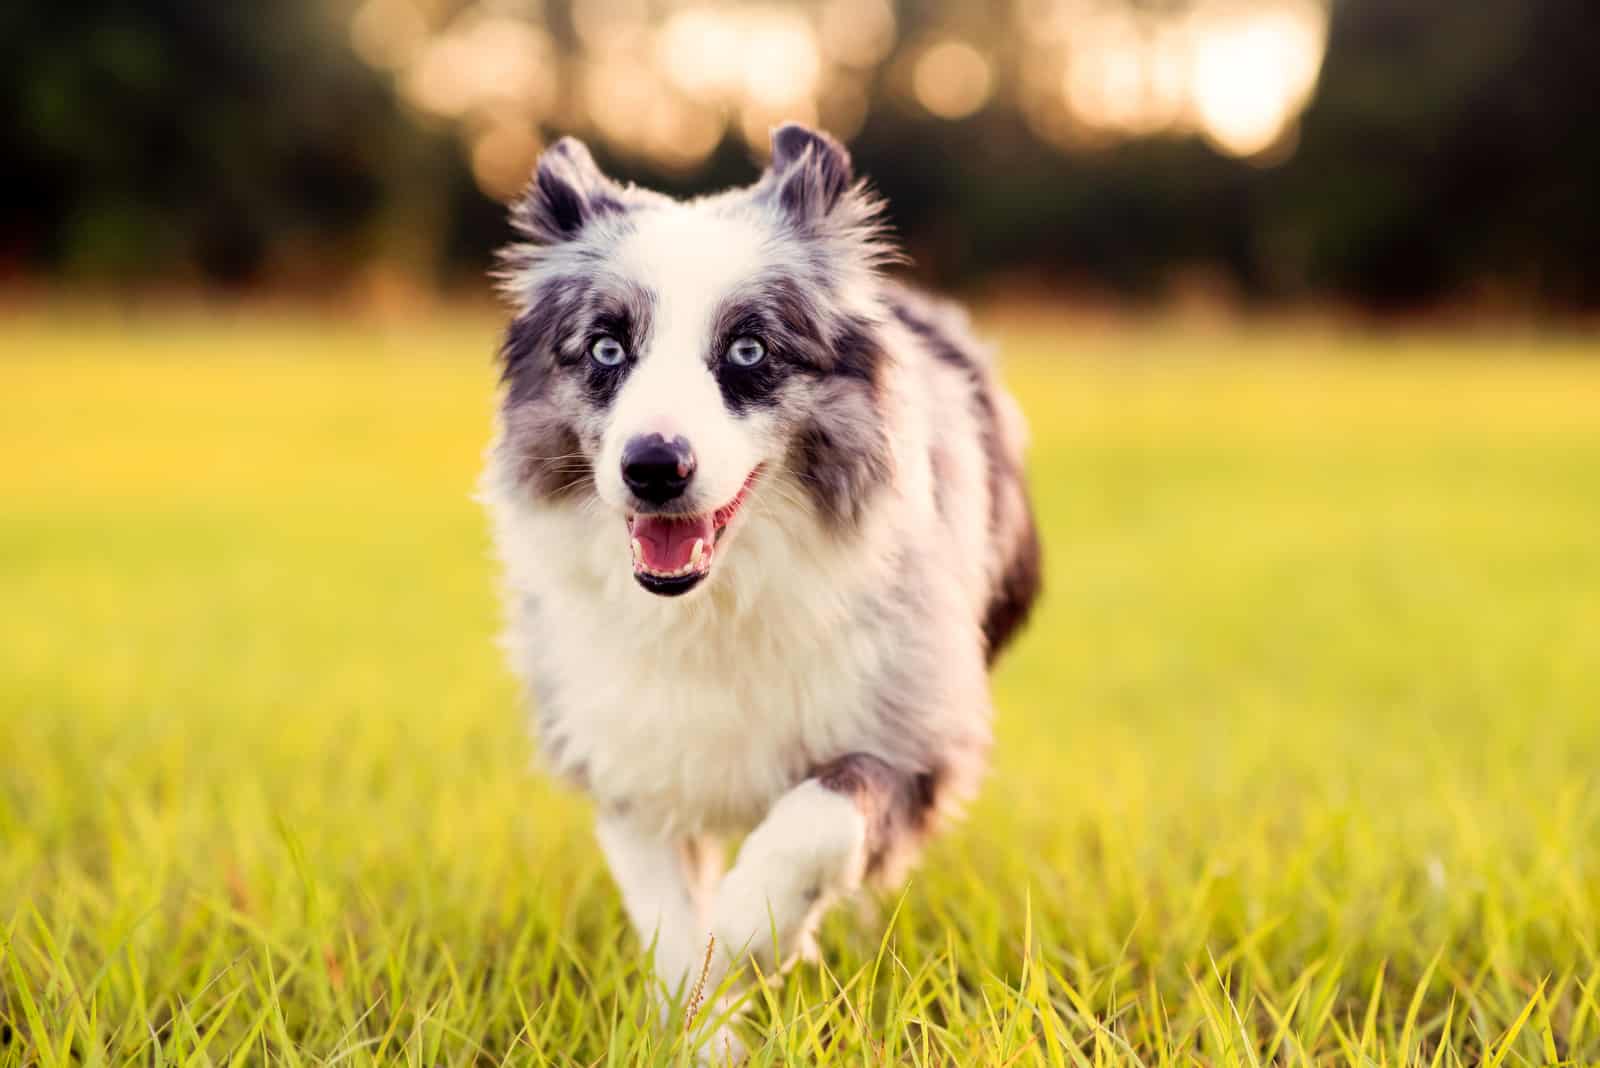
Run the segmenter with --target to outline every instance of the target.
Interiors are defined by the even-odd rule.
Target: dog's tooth
[[[690,560],[690,567],[698,567],[701,561],[704,549],[704,539],[697,538],[694,544]]]
[[[636,567],[640,565],[643,559],[643,549],[641,541],[637,538],[631,539],[632,556],[633,562]]]

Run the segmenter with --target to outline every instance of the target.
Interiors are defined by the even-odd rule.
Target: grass
[[[996,770],[965,824],[938,842],[903,894],[827,923],[824,960],[757,994],[745,1029],[756,1064],[1064,1065],[1510,1065],[1600,1061],[1600,367],[1576,342],[1259,330],[1186,336],[1173,327],[1112,332],[1017,320],[999,324],[1035,435],[1032,470],[1048,553],[1049,595],[1032,629],[999,671]],[[674,1064],[687,1058],[681,1029],[656,1030],[635,945],[590,835],[586,804],[533,773],[517,697],[495,650],[496,608],[483,521],[469,497],[490,411],[493,322],[465,316],[392,328],[255,313],[127,317],[36,314],[0,322],[0,1064]]]

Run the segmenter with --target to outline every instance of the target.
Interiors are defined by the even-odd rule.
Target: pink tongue
[[[673,572],[681,569],[690,562],[696,540],[703,540],[708,551],[712,546],[714,532],[712,515],[691,517],[638,516],[631,521],[631,537],[640,543],[641,559],[639,563],[650,570],[658,572]]]

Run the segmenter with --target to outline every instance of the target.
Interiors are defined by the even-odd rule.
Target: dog
[[[1023,475],[1024,422],[962,313],[885,276],[899,256],[881,221],[883,209],[834,138],[792,123],[772,133],[770,164],[753,185],[683,202],[606,177],[581,142],[566,137],[547,148],[511,217],[519,238],[503,252],[498,280],[514,311],[500,350],[503,385],[483,486],[507,589],[509,659],[531,695],[538,744],[547,766],[594,799],[598,839],[632,924],[667,988],[722,981],[737,966],[777,969],[808,953],[822,913],[866,884],[898,881],[930,833],[976,789],[991,740],[987,668],[1028,616],[1040,588],[1040,549]],[[718,841],[748,831],[734,863],[723,875]]]

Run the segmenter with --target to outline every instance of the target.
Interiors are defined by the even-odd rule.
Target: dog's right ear
[[[572,240],[595,218],[625,211],[621,188],[599,170],[586,146],[569,135],[560,139],[543,152],[527,188],[512,208],[512,221],[516,228],[539,245],[550,245]]]
[[[771,137],[771,163],[762,183],[774,191],[778,205],[793,223],[802,226],[814,223],[830,214],[854,181],[849,152],[830,136],[792,121],[773,130]]]

